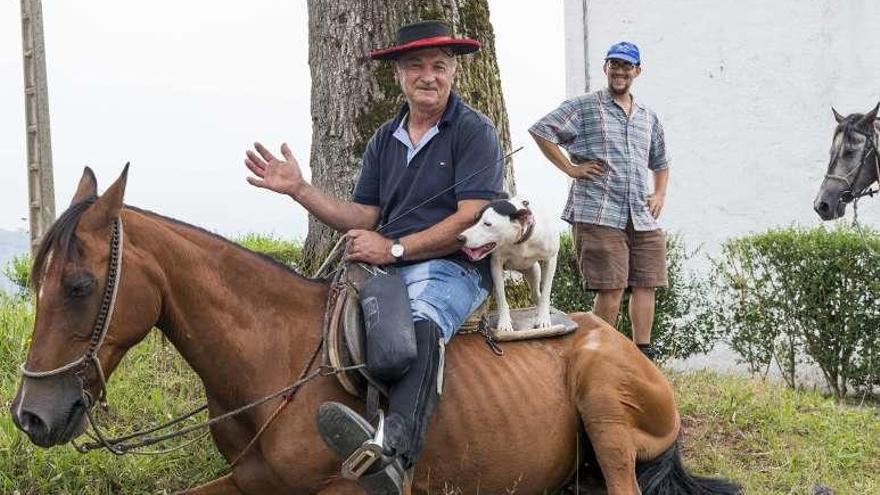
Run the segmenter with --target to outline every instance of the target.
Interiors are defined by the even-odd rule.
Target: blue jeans
[[[425,320],[433,321],[442,331],[444,339],[448,342],[470,314],[481,305],[488,295],[488,291],[480,286],[480,271],[474,267],[466,267],[458,263],[445,259],[435,259],[397,268],[407,287],[414,321]]]

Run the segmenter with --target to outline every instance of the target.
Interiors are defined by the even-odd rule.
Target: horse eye
[[[491,227],[492,225],[492,223],[488,221],[486,221],[482,224],[487,227]]]
[[[95,285],[95,280],[93,277],[86,275],[80,275],[68,283],[67,291],[67,295],[72,298],[82,298],[88,296],[92,291]]]

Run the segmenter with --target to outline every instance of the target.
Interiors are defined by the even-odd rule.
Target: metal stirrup
[[[374,438],[367,440],[342,463],[341,474],[344,478],[351,480],[357,480],[382,457],[384,449],[384,414],[380,408],[379,412],[379,424]]]

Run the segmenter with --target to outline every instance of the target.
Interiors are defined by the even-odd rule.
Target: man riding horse
[[[395,268],[404,281],[414,324],[417,358],[398,376],[391,377],[381,458],[357,480],[370,494],[398,494],[403,488],[406,471],[413,467],[421,453],[427,426],[439,398],[444,348],[468,315],[484,301],[492,285],[486,260],[472,263],[460,253],[456,237],[471,224],[483,205],[495,198],[502,188],[501,153],[495,128],[489,119],[465,104],[451,89],[457,70],[456,56],[478,51],[480,45],[476,40],[452,37],[449,28],[440,22],[426,21],[400,27],[395,46],[370,52],[371,59],[391,61],[406,102],[394,118],[384,123],[370,139],[362,158],[362,168],[351,201],[336,200],[304,181],[300,167],[285,143],[281,148],[283,159],[277,158],[258,142],[247,154],[246,165],[255,176],[247,179],[253,185],[291,196],[315,217],[348,236],[347,260]],[[337,455],[346,460],[374,436],[373,427],[356,412],[336,401],[321,405],[317,423],[323,439]],[[430,204],[422,202],[439,194]]]

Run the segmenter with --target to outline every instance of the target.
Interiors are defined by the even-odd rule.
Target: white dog
[[[544,216],[537,218],[529,207],[529,202],[519,198],[493,200],[483,208],[475,224],[461,233],[457,240],[463,243],[462,249],[469,258],[475,261],[483,258],[491,253],[491,270],[498,309],[498,331],[513,331],[510,309],[505,296],[504,285],[504,269],[512,269],[521,272],[529,285],[532,301],[537,307],[535,327],[545,328],[551,326],[550,297],[559,248],[559,236],[553,231],[550,219]]]

